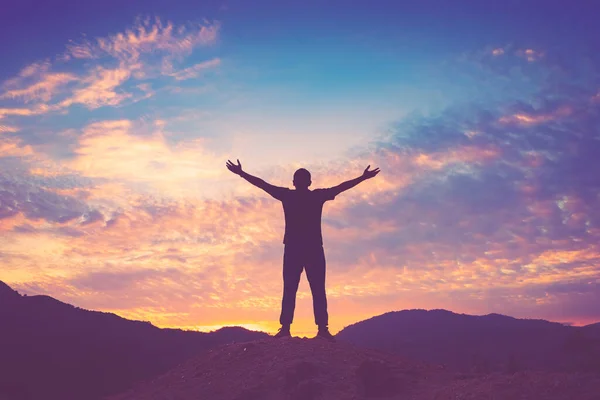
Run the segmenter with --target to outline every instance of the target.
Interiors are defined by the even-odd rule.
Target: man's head
[[[303,168],[299,168],[294,174],[293,179],[293,183],[297,190],[298,189],[307,189],[311,184],[311,175],[309,171]]]

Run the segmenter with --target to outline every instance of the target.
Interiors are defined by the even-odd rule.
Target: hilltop
[[[186,362],[160,377],[141,383],[126,393],[108,398],[107,400],[165,400],[169,399],[190,400],[204,399],[227,400],[314,400],[327,399],[344,400],[372,398],[428,400],[491,399],[597,400],[600,392],[600,374],[536,372],[532,371],[515,373],[467,374],[448,369],[442,365],[424,363],[372,350],[362,349],[343,342],[332,343],[322,339],[273,338],[221,346]]]

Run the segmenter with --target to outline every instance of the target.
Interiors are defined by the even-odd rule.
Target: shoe
[[[335,338],[329,331],[327,327],[320,327],[317,334],[317,337],[326,339],[330,341],[335,342]]]
[[[282,326],[274,336],[273,336],[274,338],[291,337],[290,328],[285,326]]]

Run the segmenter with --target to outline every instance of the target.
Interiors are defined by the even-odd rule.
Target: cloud
[[[493,57],[511,56],[515,56],[526,60],[529,62],[540,61],[544,57],[545,53],[540,50],[529,48],[520,48],[513,45],[506,45],[508,46],[492,48],[491,51],[489,48],[480,53],[479,57],[489,57],[490,55]]]
[[[181,279],[184,274],[176,269],[168,269],[163,271],[150,269],[138,269],[130,271],[118,271],[111,269],[110,271],[102,270],[90,272],[74,277],[69,280],[69,284],[76,288],[84,290],[92,290],[100,292],[119,292],[123,290],[130,290],[137,285],[142,285],[147,282],[159,278]]]
[[[76,75],[69,73],[48,73],[43,70],[43,74],[37,78],[35,82],[30,84],[25,84],[24,79],[13,80],[8,84],[3,85],[5,90],[0,96],[0,99],[21,99],[26,103],[34,101],[41,101],[46,102],[51,100],[58,93],[61,88],[69,83],[77,80]],[[21,78],[25,77],[22,74]],[[27,75],[28,78],[32,75]]]
[[[75,198],[62,196],[34,185],[9,178],[0,177],[1,188],[0,191],[0,209],[3,210],[2,214],[9,215],[15,212],[21,213],[29,220],[34,220],[43,219],[49,222],[56,223],[64,223],[79,217],[89,211],[88,205]]]
[[[0,108],[0,120],[8,116],[29,116],[36,115],[44,113],[48,111],[48,107],[43,105],[30,108]]]
[[[85,199],[80,197],[77,191],[91,187],[101,181],[94,182],[90,179],[75,173],[50,159],[43,153],[36,151],[34,146],[26,144],[18,137],[0,136],[0,214],[2,218],[11,217],[11,221],[5,221],[0,230],[10,230],[20,225],[27,227],[34,226],[36,230],[54,231],[58,234],[74,234],[75,231],[54,226],[52,224],[63,224],[77,218],[84,216],[88,219],[98,217],[95,211],[85,203]],[[35,222],[41,220],[52,225],[44,227],[40,226]]]
[[[0,133],[13,133],[18,132],[19,128],[15,127],[16,126],[4,125],[0,124]]]
[[[158,51],[166,53],[171,57],[190,54],[195,47],[211,45],[216,41],[220,25],[216,23],[182,25],[176,26],[170,22],[163,23],[159,17],[153,20],[148,18],[137,21],[132,29],[128,29],[124,32],[97,39],[95,43],[88,41],[80,43],[73,43],[68,46],[67,54],[74,58],[93,59],[108,56],[130,63],[135,63],[145,54]]]
[[[537,51],[533,49],[524,49],[516,51],[516,54],[521,57],[525,58],[526,60],[530,62],[537,61],[543,57],[544,53],[540,51]]]
[[[89,73],[88,77],[81,79],[82,87],[74,91],[72,96],[64,100],[59,104],[59,108],[67,107],[73,104],[82,104],[91,109],[97,108],[103,106],[116,106],[120,104],[125,100],[130,98],[134,95],[123,90],[118,92],[115,90],[131,77],[131,70],[127,68],[122,67],[111,69],[106,69],[102,67],[97,67]]]
[[[179,81],[197,77],[200,74],[205,70],[209,69],[214,68],[220,65],[221,61],[219,58],[216,58],[211,60],[196,64],[192,66],[170,74],[172,76]]]
[[[0,137],[0,157],[25,157],[33,155],[34,151],[32,150],[31,146],[27,145],[23,145],[20,139],[16,138],[4,137]],[[10,130],[5,131],[10,133]]]
[[[222,166],[223,157],[206,150],[203,139],[191,139],[172,144],[167,141],[160,125],[148,124],[126,120],[98,121],[86,126],[78,139],[78,143],[74,150],[75,157],[65,164],[71,169],[89,177],[123,180],[139,185],[141,189],[153,189],[174,196],[179,196],[185,193],[200,193],[200,184],[206,185],[213,180],[218,187],[219,181],[227,172]]]
[[[534,114],[528,114],[523,112],[505,116],[500,117],[498,121],[501,123],[510,124],[517,124],[526,125],[537,124],[550,121],[555,120],[559,118],[568,116],[572,112],[571,108],[567,106],[564,106],[558,109],[553,110],[549,113],[543,114],[538,112]]]
[[[16,77],[6,80],[0,87],[0,100],[34,104],[28,108],[0,108],[0,120],[5,116],[31,116],[54,112],[63,112],[73,105],[80,104],[90,109],[108,106],[114,107],[150,98],[155,92],[146,89],[150,87],[148,80],[157,80],[162,76],[172,76],[179,81],[198,76],[204,69],[217,67],[221,61],[217,58],[186,67],[184,61],[198,47],[209,46],[216,42],[220,24],[207,22],[183,25],[176,25],[170,22],[163,23],[159,18],[153,19],[137,20],[133,27],[122,32],[92,40],[84,39],[79,42],[73,41],[67,46],[67,51],[54,61],[37,62],[23,68]],[[82,65],[81,60],[87,61]]]

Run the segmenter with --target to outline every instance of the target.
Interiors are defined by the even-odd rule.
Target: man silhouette
[[[262,189],[283,203],[285,222],[283,270],[284,287],[280,320],[281,327],[274,337],[278,338],[291,336],[290,329],[293,319],[297,291],[303,268],[305,269],[313,297],[313,307],[315,322],[318,327],[318,337],[322,337],[330,340],[334,339],[328,329],[328,318],[325,285],[326,266],[321,229],[321,218],[323,205],[326,201],[334,199],[338,194],[355,186],[359,183],[375,176],[380,172],[379,168],[369,171],[370,165],[366,168],[360,177],[344,182],[337,186],[325,189],[308,190],[311,183],[311,173],[302,167],[294,173],[293,180],[294,190],[272,185],[243,171],[240,161],[237,159],[237,165],[228,160],[226,166],[232,172],[240,176],[252,184]]]

